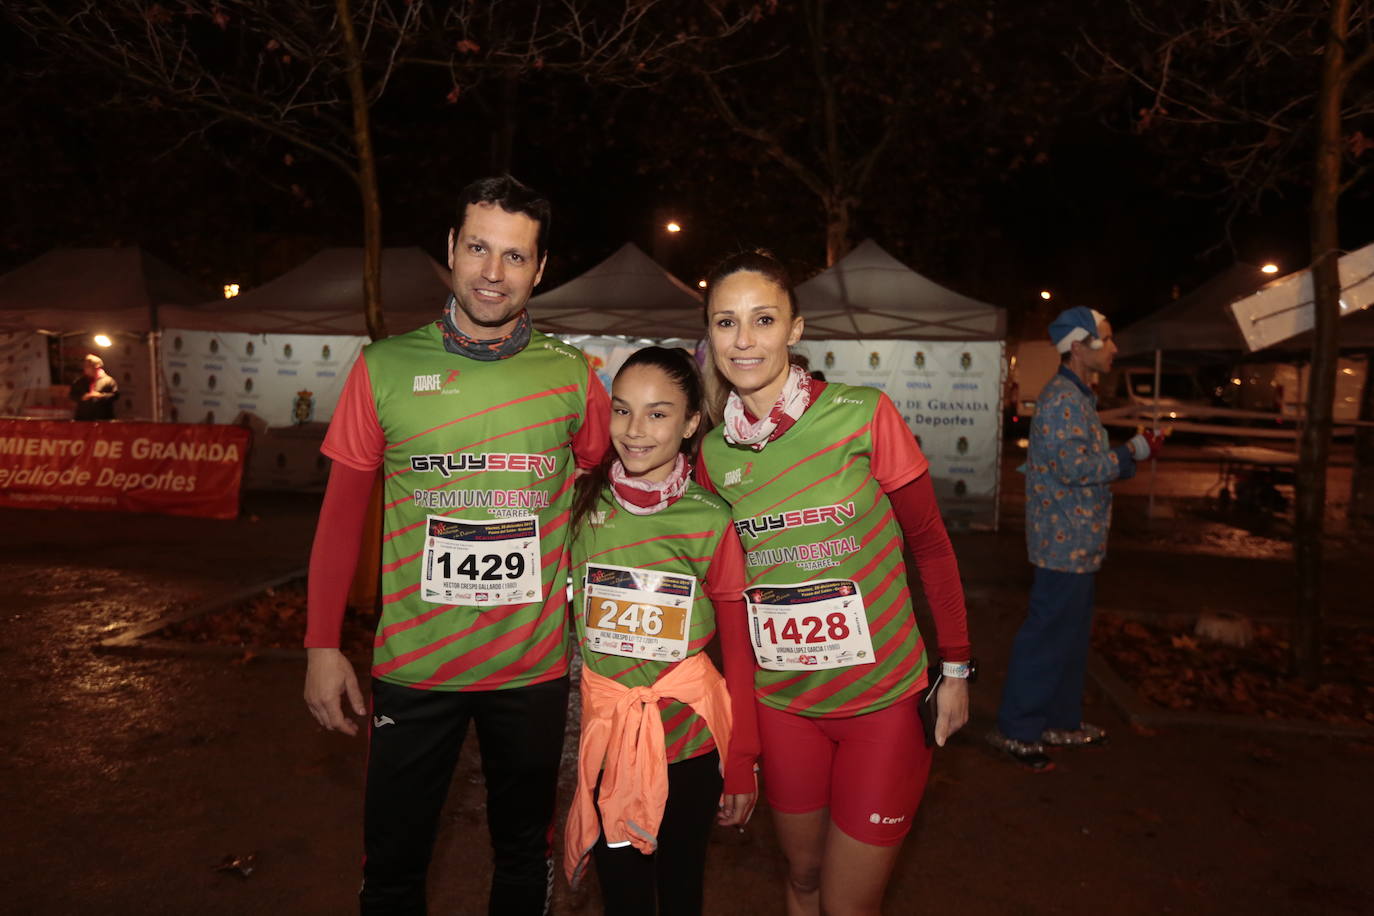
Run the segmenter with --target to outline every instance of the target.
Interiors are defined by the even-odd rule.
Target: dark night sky
[[[1038,289],[1054,289],[1057,305],[1093,304],[1125,323],[1165,302],[1175,284],[1185,293],[1236,258],[1297,268],[1305,261],[1306,219],[1302,189],[1224,224],[1216,179],[1109,125],[1111,108],[1066,90],[1064,105],[1046,117],[1037,137],[1040,161],[1009,171],[958,175],[960,161],[976,169],[981,138],[952,141],[939,165],[919,179],[902,174],[900,145],[855,218],[853,242],[870,235],[916,268],[951,287],[1019,311],[1038,306]],[[9,269],[53,246],[141,244],[212,286],[233,278],[260,284],[325,245],[357,245],[362,241],[357,194],[338,170],[241,127],[220,126],[198,135],[191,120],[149,106],[146,99],[73,66],[46,67],[33,44],[7,24],[0,26],[0,115],[12,140],[0,156],[9,213],[0,226],[0,268]],[[673,85],[654,95],[546,80],[521,86],[514,108],[504,105],[517,130],[512,172],[550,194],[555,204],[552,256],[544,288],[572,277],[629,240],[653,251],[656,213],[670,210],[687,228],[663,249],[668,266],[691,284],[716,257],[741,245],[771,247],[805,273],[823,267],[824,224],[816,201],[778,167],[734,147],[728,132],[688,105],[689,123],[658,129],[687,101]],[[502,120],[503,100],[486,88],[449,105],[430,83],[394,84],[378,119],[385,243],[421,246],[440,257],[457,187],[490,169],[492,136]],[[1352,247],[1374,238],[1370,207],[1346,204],[1345,242]]]

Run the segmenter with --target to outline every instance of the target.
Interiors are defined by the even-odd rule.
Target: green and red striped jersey
[[[597,673],[631,687],[652,685],[684,658],[701,652],[718,633],[714,600],[738,602],[744,579],[741,546],[732,531],[730,510],[723,500],[691,481],[683,495],[661,511],[641,516],[623,510],[607,487],[572,542],[574,595],[573,610],[583,663]],[[711,751],[716,745],[703,719],[681,702],[660,700],[668,763],[676,763]],[[688,589],[689,580],[693,591],[689,616],[671,607],[655,621],[631,607],[636,589],[660,590],[658,602],[667,606]],[[616,654],[647,643],[643,657]]]
[[[757,670],[755,679],[758,701],[775,709],[812,717],[846,717],[877,711],[914,694],[926,685],[926,651],[912,608],[903,555],[903,537],[885,490],[896,490],[928,471],[928,464],[889,398],[876,389],[829,383],[795,425],[760,451],[727,443],[721,430],[713,430],[702,447],[701,465],[711,487],[731,505],[735,526],[746,552],[746,590],[840,579],[834,590],[841,595],[851,581],[858,588],[873,652],[872,662],[809,670]],[[799,644],[810,637],[793,633]]]
[[[594,465],[604,451],[608,397],[579,350],[536,331],[524,350],[506,359],[482,362],[446,352],[437,326],[432,324],[367,346],[349,378],[322,448],[328,457],[361,471],[380,467],[383,474],[382,613],[375,641],[373,676],[390,683],[424,689],[485,690],[524,686],[564,676],[568,662],[566,615],[567,535],[573,463]],[[578,432],[595,429],[594,442]]]

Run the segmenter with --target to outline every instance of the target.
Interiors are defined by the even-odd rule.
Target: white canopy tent
[[[633,243],[627,243],[612,255],[580,276],[531,299],[529,305],[534,326],[547,333],[564,335],[611,334],[637,338],[684,338],[694,340],[703,336],[702,297],[659,265]]]
[[[1006,310],[951,291],[906,266],[869,239],[828,269],[798,286],[796,292],[806,327],[797,351],[808,356],[812,369],[823,371],[830,380],[877,387],[888,394],[917,438],[927,458],[946,521],[996,529],[998,522],[1001,446],[1001,402],[1006,370]]]
[[[907,267],[871,240],[866,240],[825,271],[797,286],[796,293],[807,324],[807,336],[814,339],[888,339],[970,341],[997,341],[1006,338],[1006,310],[951,291]]]
[[[162,328],[264,334],[366,335],[362,282],[364,258],[363,248],[327,248],[284,275],[230,300],[218,300],[191,307],[169,308],[161,311]],[[382,293],[383,311],[389,333],[406,332],[438,317],[449,292],[447,271],[421,248],[385,248],[382,257]]]
[[[177,305],[190,305],[203,299],[205,294],[194,282],[139,247],[55,249],[0,277],[0,331],[30,330],[58,334],[92,331],[146,333],[157,326],[159,308]]]
[[[107,360],[106,370],[119,381],[121,392],[114,409],[121,420],[157,417],[157,376],[153,338],[161,310],[202,300],[206,293],[193,281],[140,247],[55,249],[0,277],[0,331],[13,339],[30,333],[65,339],[78,338],[77,351],[101,353]],[[102,348],[89,338],[102,333],[113,339],[109,348]],[[15,395],[7,399],[14,410],[28,398]],[[30,386],[36,377],[29,373],[24,382]]]
[[[336,248],[319,252],[294,269],[236,298],[161,310],[162,362],[170,417],[195,422],[238,422],[255,430],[245,477],[251,486],[294,489],[322,486],[328,468],[317,450],[349,370],[367,339],[363,297],[364,249]],[[449,292],[447,271],[423,250],[414,247],[384,249],[382,256],[382,302],[387,331],[402,334],[438,319]]]

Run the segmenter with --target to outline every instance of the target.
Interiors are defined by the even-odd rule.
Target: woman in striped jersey
[[[929,681],[925,645],[915,623],[902,549],[910,548],[936,622],[945,678],[937,690],[933,741],[940,745],[967,720],[967,678],[972,671],[962,590],[955,558],[936,505],[926,460],[890,399],[877,389],[816,381],[790,362],[789,348],[804,331],[786,269],[769,254],[750,252],[732,256],[715,269],[707,285],[707,332],[714,363],[729,386],[721,424],[703,443],[696,476],[730,503],[745,551],[749,637],[759,666],[755,681],[765,789],[788,865],[787,904],[789,914],[879,914],[886,883],[922,795],[932,756],[920,722],[920,694]]]
[[[564,865],[571,883],[579,882],[589,856],[595,860],[607,914],[700,914],[706,849],[711,823],[743,825],[756,798],[757,737],[752,689],[753,671],[741,592],[744,582],[743,554],[726,503],[691,481],[689,458],[701,418],[702,386],[693,360],[682,350],[648,347],[633,354],[616,375],[612,391],[611,438],[615,455],[578,481],[572,512],[574,612],[582,660],[582,724],[577,791],[567,825]],[[726,672],[724,679],[702,651],[719,631]]]

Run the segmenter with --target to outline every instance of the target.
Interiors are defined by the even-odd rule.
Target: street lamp
[[[683,228],[675,221],[669,221],[664,227],[667,232],[672,233],[679,233]]]
[[[1262,273],[1270,275],[1277,273],[1279,268],[1275,263],[1266,263],[1259,269]]]
[[[240,289],[240,285],[237,283],[227,283],[223,285],[223,293],[225,299],[230,299],[239,295]]]
[[[1053,297],[1049,290],[1043,290],[1038,294],[1042,300],[1049,300]]]

